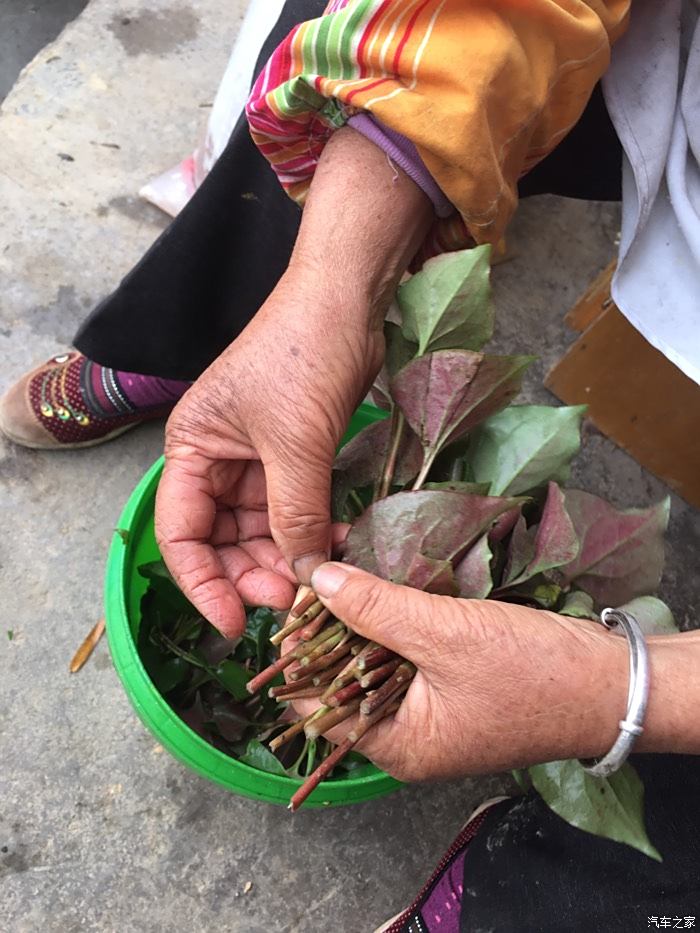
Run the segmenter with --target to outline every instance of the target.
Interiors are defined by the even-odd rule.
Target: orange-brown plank
[[[588,416],[599,429],[626,450],[641,464],[662,479],[693,505],[700,507],[700,387],[686,376],[643,338],[614,306],[610,306],[577,340],[547,377],[546,384],[553,393],[567,404],[588,404]]]
[[[618,261],[614,259],[597,277],[565,317],[566,323],[574,330],[581,332],[585,331],[612,303],[610,296],[610,286],[612,277]]]

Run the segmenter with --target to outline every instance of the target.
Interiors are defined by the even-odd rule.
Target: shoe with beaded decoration
[[[37,449],[71,449],[94,446],[112,439],[143,422],[167,416],[177,400],[168,400],[162,404],[139,408],[127,397],[115,371],[94,363],[77,351],[70,351],[54,357],[23,376],[0,399],[0,431],[16,444]]]

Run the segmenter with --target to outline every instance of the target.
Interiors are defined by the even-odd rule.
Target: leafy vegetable
[[[498,516],[518,503],[518,499],[475,496],[445,491],[418,491],[397,493],[373,504],[353,525],[346,543],[346,559],[357,566],[391,581],[435,592],[455,594],[458,587],[450,568],[463,557],[466,550],[491,526]]]
[[[562,482],[568,478],[570,461],[580,449],[580,424],[586,406],[560,407],[529,405],[521,405],[508,408],[492,416],[480,428],[470,455],[470,463],[475,481],[490,483],[489,490],[490,495],[519,494],[530,491],[551,480]]]
[[[300,740],[279,757],[267,746],[271,738],[289,726],[290,716],[287,702],[264,696],[251,696],[246,687],[251,678],[274,662],[278,654],[268,639],[280,628],[272,610],[261,608],[247,610],[247,628],[239,639],[226,639],[204,620],[180,592],[162,560],[138,568],[150,584],[142,599],[138,646],[139,654],[156,688],[179,716],[204,739],[230,756],[269,773],[300,777],[311,771],[330,751],[327,743]],[[269,682],[272,687],[284,682],[281,674]],[[357,755],[355,767],[367,760]],[[338,771],[339,776],[347,772],[345,768]]]
[[[651,508],[619,511],[599,497],[579,490],[565,490],[565,504],[581,546],[576,557],[559,569],[565,582],[574,582],[601,605],[618,605],[639,596],[651,594],[658,587],[663,569],[664,554],[663,535],[668,522],[670,503],[668,498]]]
[[[489,537],[486,533],[473,546],[455,569],[455,579],[459,590],[458,595],[463,598],[486,599],[493,587],[491,571],[491,562],[493,555],[489,543]]]
[[[285,775],[286,770],[278,758],[257,739],[251,738],[248,742],[243,753],[239,757],[240,761],[262,771],[274,774]]]
[[[633,615],[646,635],[662,635],[677,633],[679,630],[672,613],[668,606],[655,596],[640,596],[621,606],[619,608]]]
[[[383,420],[369,425],[357,434],[338,454],[333,469],[333,481],[337,488],[345,491],[342,504],[351,489],[371,485],[380,473],[388,452],[391,440],[391,421]],[[414,432],[406,425],[399,445],[393,481],[397,484],[404,485],[414,479],[418,473],[422,462],[422,452],[420,444]],[[338,513],[341,500],[337,498],[336,513]]]
[[[512,357],[489,356],[464,350],[445,350],[427,354],[409,363],[400,370],[391,382],[390,391],[422,445],[424,458],[418,482],[422,485],[438,453],[447,445],[465,436],[490,415],[507,405],[519,390],[522,374],[533,358],[520,356]]]
[[[563,604],[558,610],[560,614],[576,618],[585,618],[593,620],[597,620],[598,616],[595,611],[593,599],[588,594],[581,591],[574,590],[567,594]]]
[[[579,543],[573,525],[566,511],[563,494],[557,483],[549,482],[547,497],[539,524],[531,529],[523,531],[524,519],[520,519],[511,538],[511,548],[514,552],[514,562],[518,565],[510,567],[505,586],[516,586],[547,570],[553,569],[571,561],[578,555]]]
[[[418,354],[422,355],[429,351],[459,346],[469,349],[479,349],[490,339],[493,329],[493,312],[490,304],[489,267],[490,246],[486,245],[471,250],[447,253],[427,261],[419,273],[398,288],[397,300],[402,313],[404,336],[418,344]]]
[[[644,827],[643,812],[643,785],[632,765],[626,764],[617,772],[607,779],[597,779],[588,774],[576,760],[567,760],[533,766],[528,769],[534,786],[552,810],[572,825],[593,834],[603,836],[629,845],[656,860],[661,861],[661,856],[649,840]]]

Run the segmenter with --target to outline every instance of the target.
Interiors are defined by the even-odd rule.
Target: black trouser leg
[[[272,170],[251,141],[246,121],[242,114],[223,153],[194,196],[112,294],[101,302],[82,325],[73,343],[82,353],[99,363],[119,369],[177,379],[195,379],[245,327],[273,289],[287,266],[300,222],[300,208],[285,195]],[[261,51],[256,68],[257,75],[273,51],[296,24],[322,14],[325,0],[289,0]]]

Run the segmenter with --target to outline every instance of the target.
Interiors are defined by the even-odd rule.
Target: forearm
[[[344,128],[335,133],[325,148],[311,186],[295,248],[290,263],[290,271],[323,286],[335,299],[339,315],[345,312],[363,315],[375,328],[380,325],[399,280],[422,241],[434,215],[432,205],[425,193],[401,170],[392,165],[382,150],[352,128]]]
[[[625,637],[608,632],[595,623],[565,620],[558,616],[559,625],[573,635],[572,652],[562,663],[557,689],[563,691],[563,709],[579,707],[580,715],[567,719],[548,718],[548,728],[559,733],[563,754],[558,757],[591,757],[606,754],[619,732],[618,722],[624,718],[629,678],[629,656]],[[700,754],[700,676],[700,631],[664,636],[647,637],[650,666],[650,691],[643,733],[635,744],[635,752]]]
[[[651,683],[645,729],[636,746],[639,751],[700,754],[700,660],[700,632],[696,631],[667,636],[655,636],[648,639],[651,665]]]

